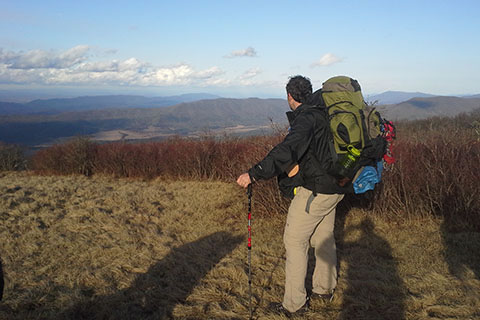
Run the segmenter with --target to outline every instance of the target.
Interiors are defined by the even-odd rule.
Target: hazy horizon
[[[0,102],[7,102],[26,103],[34,100],[43,99],[64,99],[88,96],[128,95],[150,97],[169,97],[196,94],[200,95],[205,94],[216,96],[220,98],[242,99],[249,98],[272,99],[285,99],[283,91],[276,94],[254,94],[254,92],[209,92],[205,90],[189,91],[172,91],[162,92],[154,90],[140,90],[124,88],[122,89],[95,89],[89,90],[85,89],[51,88],[37,88],[33,89],[18,88],[14,89],[0,89]],[[410,92],[395,90],[388,90],[383,92],[367,93],[363,92],[364,98],[368,100],[369,98],[384,94],[393,94],[397,93],[404,94],[424,94],[436,96],[452,96],[457,97],[479,95],[478,91],[466,94],[451,94],[437,95],[426,92],[414,91]]]

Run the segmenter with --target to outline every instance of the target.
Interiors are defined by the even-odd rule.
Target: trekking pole
[[[247,188],[248,204],[248,273],[249,295],[249,308],[250,320],[252,319],[252,286],[251,288],[252,283],[251,274],[251,208],[252,190],[252,186],[250,183]]]

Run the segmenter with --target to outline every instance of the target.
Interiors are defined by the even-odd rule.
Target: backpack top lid
[[[357,80],[351,78],[346,76],[336,76],[329,79],[322,84],[323,88],[323,91],[332,92],[346,91],[351,92],[356,92],[361,91],[361,88]]]
[[[361,92],[361,88],[357,80],[351,78],[346,76],[337,76],[329,79],[323,83],[322,91],[322,95],[324,102],[327,107],[340,103],[347,102],[355,106],[361,110],[364,108],[364,100]]]

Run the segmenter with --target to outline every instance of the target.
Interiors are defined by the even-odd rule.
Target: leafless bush
[[[92,170],[94,159],[96,145],[87,138],[83,137],[78,137],[66,143],[59,145],[55,145],[49,148],[40,151],[35,154],[32,160],[33,168],[37,173],[46,174],[79,174],[88,176],[92,174]]]
[[[374,206],[377,213],[401,215],[406,217],[435,216],[444,218],[451,224],[463,229],[467,226],[471,228],[480,229],[480,201],[478,195],[480,191],[478,183],[478,163],[480,163],[480,143],[471,124],[474,120],[466,115],[461,115],[453,119],[445,118],[434,118],[426,120],[405,123],[399,125],[401,133],[399,140],[395,142],[395,154],[398,162],[384,175],[382,192],[379,196]]]
[[[25,165],[25,158],[22,150],[19,146],[6,144],[0,142],[0,171],[7,171],[20,170],[24,169]]]

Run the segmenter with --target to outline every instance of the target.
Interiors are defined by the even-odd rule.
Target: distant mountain
[[[0,101],[9,102],[25,103],[37,99],[48,99],[64,97],[64,98],[78,96],[81,94],[74,95],[65,93],[61,91],[55,90],[55,92],[37,89],[14,89],[10,90],[4,89],[0,89]]]
[[[73,98],[41,99],[34,100],[26,103],[22,103],[0,102],[0,115],[25,114],[31,113],[40,114],[53,114],[71,111],[76,111],[95,110],[113,108],[153,108],[169,106],[185,102],[190,102],[205,99],[209,99],[218,98],[218,96],[207,94],[184,94],[184,95],[160,97],[149,97],[130,95],[115,95],[93,96],[85,96]]]
[[[0,102],[0,116],[3,115],[10,115],[27,114],[33,112],[33,110],[29,107],[25,106],[24,104],[12,102]]]
[[[392,91],[388,91],[377,95],[369,96],[365,96],[366,102],[373,102],[378,101],[377,105],[397,104],[409,100],[413,98],[419,98],[434,97],[435,95],[428,94],[419,92],[410,92]]]
[[[287,125],[285,112],[290,110],[285,99],[261,99],[257,98],[241,99],[218,98],[179,103],[171,106],[145,108],[143,103],[155,104],[155,99],[136,96],[111,96],[112,102],[104,96],[101,100],[97,97],[91,100],[104,108],[92,109],[85,104],[92,97],[81,97],[77,99],[67,99],[73,110],[90,109],[81,111],[73,111],[51,114],[5,114],[0,117],[0,141],[35,146],[48,144],[79,135],[89,135],[93,139],[101,141],[130,140],[158,140],[173,135],[198,136],[206,132],[244,134],[264,133],[271,130],[271,124]],[[415,98],[396,104],[377,106],[383,116],[391,120],[405,119],[410,120],[428,118],[434,116],[452,116],[480,108],[480,98],[438,97]],[[3,110],[27,107],[22,104],[3,103]],[[133,108],[125,107],[130,103],[138,107]],[[55,101],[50,101],[49,106],[55,106]],[[34,101],[27,106],[33,108],[32,104],[39,103]],[[115,104],[117,108],[108,108]],[[160,99],[157,105],[165,100]]]
[[[404,119],[408,120],[421,119],[437,116],[454,116],[463,113],[472,111],[480,108],[480,98],[471,98],[449,97],[437,96],[439,97],[423,98],[414,98],[398,104],[393,104],[381,107],[380,108],[385,117],[392,120],[395,119]]]
[[[161,108],[130,108],[102,109],[72,112],[65,112],[60,114],[46,115],[37,114],[9,116],[0,117],[0,141],[30,145],[50,143],[57,139],[79,135],[91,135],[101,140],[116,140],[110,137],[122,132],[121,136],[127,139],[145,139],[163,137],[170,135],[190,135],[211,130],[228,130],[235,127],[237,131],[247,130],[257,130],[271,126],[271,122],[278,123],[286,123],[285,112],[289,110],[286,100],[280,99],[260,99],[256,98],[242,99],[231,99],[219,98],[178,104],[173,106]]]
[[[480,98],[480,94],[478,94],[474,95],[464,96],[464,98],[470,98],[468,99],[473,98]]]

